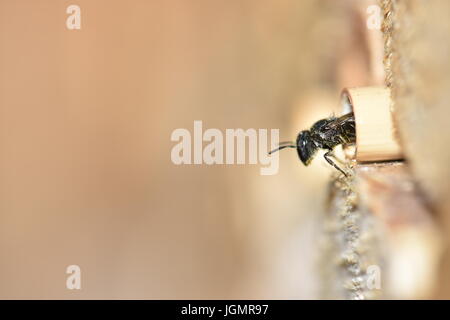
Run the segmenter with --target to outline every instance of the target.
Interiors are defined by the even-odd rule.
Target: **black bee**
[[[325,160],[331,165],[346,176],[346,173],[330,158],[334,156],[332,152],[335,147],[340,144],[351,144],[356,142],[356,136],[354,115],[352,112],[339,117],[332,117],[318,121],[308,130],[301,131],[297,136],[296,143],[290,142],[284,142],[280,143],[278,148],[269,152],[271,154],[285,148],[296,148],[299,157],[305,166],[309,165],[319,148],[320,149],[328,150],[324,155]]]

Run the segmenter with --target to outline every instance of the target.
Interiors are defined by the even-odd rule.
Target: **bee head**
[[[304,130],[299,133],[296,140],[296,146],[299,158],[305,166],[309,165],[318,148],[314,142],[309,131],[308,130]]]
[[[299,157],[302,162],[305,166],[309,165],[313,157],[317,151],[318,147],[314,142],[313,138],[309,130],[304,130],[299,133],[296,140],[295,144],[292,142],[281,142],[277,148],[269,152],[269,155],[280,150],[287,148],[296,148]]]

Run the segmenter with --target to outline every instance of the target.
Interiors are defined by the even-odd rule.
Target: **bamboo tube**
[[[353,111],[355,119],[356,129],[356,153],[355,157],[358,162],[369,162],[380,161],[399,160],[403,158],[401,148],[397,137],[394,123],[391,111],[391,105],[390,90],[385,87],[360,87],[358,88],[348,88],[343,90],[342,95],[342,102],[345,113]]]

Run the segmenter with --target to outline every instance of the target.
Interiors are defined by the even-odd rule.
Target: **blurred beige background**
[[[0,102],[1,118],[0,206],[0,298],[316,298],[318,283],[314,274],[318,226],[317,215],[322,209],[330,168],[319,159],[309,168],[303,168],[294,151],[280,153],[280,172],[274,176],[259,176],[259,166],[175,166],[170,159],[170,134],[176,127],[192,130],[193,120],[202,120],[205,128],[280,128],[280,140],[293,139],[297,132],[321,117],[329,116],[337,106],[341,87],[371,83],[370,64],[364,39],[350,40],[348,36],[364,25],[350,8],[354,1],[307,0],[175,1],[0,0]],[[82,290],[67,291],[65,268],[72,264],[80,265],[82,272]],[[67,30],[65,9],[73,3],[81,7],[81,30]]]

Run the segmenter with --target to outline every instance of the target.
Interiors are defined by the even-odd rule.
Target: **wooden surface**
[[[324,257],[322,266],[324,283],[324,298],[370,299],[385,298],[426,298],[432,295],[435,289],[437,272],[442,246],[440,234],[432,216],[432,212],[427,206],[411,175],[407,166],[401,162],[388,162],[378,164],[358,165],[354,166],[354,174],[346,178],[340,176],[333,181],[330,187],[330,205],[324,220],[326,239],[323,253]],[[366,286],[372,275],[367,272],[372,267],[379,268],[381,284],[379,289],[372,289]],[[335,263],[330,265],[330,256]]]
[[[436,218],[444,232],[446,247],[450,245],[450,148],[450,123],[448,115],[450,104],[450,80],[448,76],[450,68],[448,53],[450,49],[450,23],[448,16],[450,2],[445,0],[426,1],[418,0],[401,1],[385,0],[391,10],[389,15],[390,27],[385,31],[389,44],[387,48],[388,64],[386,69],[392,89],[396,120],[405,154],[415,178],[420,185],[424,194],[436,210]],[[439,292],[435,298],[450,298],[450,251],[444,259],[439,276]]]

